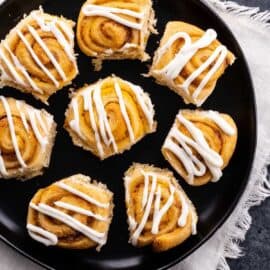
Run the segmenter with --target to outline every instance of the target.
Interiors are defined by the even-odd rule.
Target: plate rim
[[[193,253],[210,239],[222,226],[228,219],[236,208],[246,189],[248,183],[250,179],[251,172],[253,168],[256,151],[257,147],[258,131],[258,122],[257,105],[254,84],[251,74],[250,68],[245,55],[242,48],[234,34],[229,26],[223,19],[216,11],[216,10],[207,3],[206,0],[190,0],[201,8],[208,12],[214,19],[225,27],[228,33],[232,37],[234,42],[238,48],[247,72],[247,76],[249,77],[250,81],[250,86],[251,90],[250,92],[252,100],[253,100],[252,105],[254,126],[253,137],[251,141],[251,153],[249,157],[247,170],[237,195],[223,216],[205,237],[204,237],[193,247],[183,255],[164,266],[157,268],[157,270],[165,270],[179,263],[189,256]],[[52,267],[31,255],[17,246],[0,232],[0,240],[15,251],[32,262],[49,270],[55,270],[56,268]],[[4,8],[8,1],[3,3],[1,9]]]

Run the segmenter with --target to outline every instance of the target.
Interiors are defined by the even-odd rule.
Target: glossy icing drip
[[[118,23],[128,27],[131,28],[138,30],[142,30],[143,26],[143,24],[142,20],[144,16],[144,13],[141,13],[126,9],[116,8],[104,6],[95,5],[91,4],[87,4],[83,7],[82,11],[85,16],[100,16],[108,18]],[[126,15],[137,19],[140,21],[139,23],[135,22],[133,22],[118,15]]]
[[[176,123],[172,128],[164,144],[164,148],[167,149],[175,155],[182,163],[188,175],[188,180],[190,184],[194,184],[194,178],[195,176],[199,177],[205,175],[207,167],[212,175],[212,181],[214,182],[219,180],[222,175],[223,160],[221,156],[213,150],[209,146],[201,130],[195,126],[192,122],[188,120],[180,113],[177,116],[177,121],[181,124],[185,126],[192,136],[192,138],[190,138],[185,135],[178,129]],[[203,115],[211,120],[219,126],[227,135],[232,136],[237,131],[225,121],[218,113],[213,111],[207,112],[199,112]],[[200,155],[204,159],[201,161],[193,154],[192,149],[196,150]]]
[[[104,152],[103,143],[107,146],[112,146],[114,153],[118,153],[118,148],[110,126],[105,108],[102,99],[102,82],[98,82],[95,86],[90,86],[83,90],[81,94],[83,98],[84,106],[84,110],[89,112],[90,124],[94,134],[98,152],[101,157],[104,157]],[[150,99],[143,91],[140,87],[132,84],[128,82],[128,85],[135,96],[137,101],[143,112],[147,120],[150,129],[152,129],[154,124],[154,111],[153,106]],[[131,143],[136,142],[136,140],[130,119],[121,88],[115,77],[114,82],[114,88],[118,101],[121,112],[126,125]],[[73,111],[74,118],[69,122],[69,126],[83,139],[85,139],[85,137],[81,130],[80,125],[78,102],[78,98],[73,98],[71,104]],[[98,126],[94,115],[94,111],[95,109],[98,120]]]
[[[176,40],[181,39],[184,41],[184,45],[174,57],[166,66],[159,70],[154,70],[154,73],[162,75],[167,81],[168,79],[173,86],[174,81],[188,63],[195,55],[199,50],[208,47],[211,43],[215,41],[217,37],[217,33],[212,29],[208,29],[201,38],[194,42],[188,34],[184,32],[178,32],[171,36],[168,40],[157,52],[155,62],[159,62],[159,61],[166,52],[173,44]],[[220,44],[208,59],[197,69],[188,77],[180,87],[187,93],[189,92],[189,88],[196,78],[202,74],[206,69],[210,67],[210,69],[204,78],[201,82],[197,87],[192,95],[193,99],[197,102],[197,99],[201,92],[208,83],[213,75],[215,74],[224,62],[227,56],[228,52],[226,47]],[[199,103],[200,106],[204,100]]]
[[[35,240],[42,243],[47,246],[56,245],[58,242],[58,237],[54,234],[37,226],[31,224],[27,224],[27,229],[30,236]]]
[[[90,239],[94,241],[100,245],[104,244],[106,240],[105,237],[106,237],[105,233],[102,233],[95,230],[78,221],[78,220],[61,211],[50,206],[46,204],[40,203],[38,205],[31,203],[30,202],[30,207],[35,210],[43,214],[60,221],[65,224],[69,226],[75,230],[81,233]]]

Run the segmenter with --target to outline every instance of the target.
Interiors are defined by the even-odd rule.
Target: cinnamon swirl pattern
[[[156,52],[154,57],[152,66],[150,70],[150,75],[154,77],[158,83],[167,86],[181,96],[187,104],[191,103],[197,106],[201,106],[213,91],[218,80],[225,71],[228,66],[233,64],[235,57],[228,49],[217,40],[217,34],[213,29],[209,29],[205,32],[197,27],[180,21],[174,21],[167,24],[164,35],[161,41],[160,46]]]
[[[198,219],[195,208],[170,171],[157,168],[152,166],[140,164],[134,164],[125,174],[124,181],[125,185],[127,214],[130,234],[130,243],[135,246],[140,247],[151,245],[155,252],[162,252],[172,248],[182,243],[193,234],[196,234],[196,227]]]
[[[36,109],[22,101],[16,100],[12,98],[5,98],[4,96],[0,96],[0,178],[10,179],[11,178],[28,179],[43,173],[43,169],[49,165],[51,153],[56,133],[56,125],[51,115],[44,110],[40,110]]]
[[[73,22],[62,17],[53,16],[45,13],[41,9],[30,12],[30,15],[21,20],[17,26],[11,30],[4,40],[1,41],[0,48],[0,86],[10,86],[31,94],[38,99],[46,103],[49,97],[58,90],[71,83],[72,79],[76,76],[78,72],[75,55],[73,50],[74,42]]]
[[[234,152],[237,141],[237,128],[235,123],[229,115],[219,113],[214,111],[184,110],[180,110],[162,148],[162,152],[164,156],[172,166],[186,181],[190,185],[198,186],[203,185],[211,181],[216,182],[221,178],[223,169],[227,166]]]
[[[78,174],[59,181],[45,188],[39,190],[32,199],[29,205],[27,220],[27,229],[30,236],[35,240],[47,246],[56,246],[68,249],[80,249],[95,248],[99,251],[102,246],[106,244],[107,236],[113,213],[113,194],[108,190],[106,186],[95,181],[91,181],[90,177]]]
[[[129,0],[125,1],[121,0],[89,0],[82,6],[78,21],[77,32],[77,38],[80,49],[87,55],[101,59],[139,59],[143,61],[147,60],[150,57],[145,53],[145,49],[150,32],[154,32],[154,23],[155,23],[151,0]]]
[[[112,76],[85,87],[76,92],[72,98],[71,102],[66,112],[65,127],[71,136],[75,145],[81,146],[85,149],[90,151],[101,159],[104,159],[110,156],[121,153],[129,148],[143,138],[147,134],[156,131],[156,123],[154,120],[154,108],[148,95],[138,86],[114,76]]]

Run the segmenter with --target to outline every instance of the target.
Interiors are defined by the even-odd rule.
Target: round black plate
[[[248,179],[252,163],[256,141],[256,118],[253,88],[247,65],[239,45],[225,25],[211,10],[198,0],[161,0],[155,1],[154,6],[158,20],[158,29],[161,34],[150,38],[148,50],[152,55],[157,46],[157,42],[163,33],[166,22],[170,20],[182,20],[199,26],[204,29],[213,27],[219,34],[219,39],[233,51],[237,57],[237,61],[220,80],[215,91],[203,106],[204,109],[211,109],[229,113],[235,120],[239,129],[238,145],[235,153],[220,182],[197,188],[188,186],[181,178],[177,177],[185,190],[194,203],[199,213],[198,235],[193,236],[180,246],[162,254],[153,254],[149,248],[137,249],[128,244],[128,234],[124,202],[124,191],[122,178],[125,171],[133,162],[149,163],[161,167],[170,168],[169,164],[162,157],[160,149],[166,135],[174,120],[175,116],[180,108],[195,108],[185,105],[178,96],[171,91],[154,83],[153,79],[145,78],[139,74],[147,72],[147,65],[136,61],[110,61],[105,63],[101,72],[94,72],[89,58],[85,57],[77,48],[80,75],[74,80],[73,87],[81,87],[86,83],[90,83],[113,73],[142,86],[150,94],[156,110],[156,118],[158,122],[158,129],[156,133],[148,136],[122,155],[113,157],[101,162],[91,154],[73,145],[69,136],[63,128],[64,113],[69,101],[67,88],[60,91],[50,99],[50,106],[45,108],[54,115],[58,125],[58,134],[52,156],[50,167],[44,175],[23,183],[15,180],[0,182],[0,231],[3,239],[25,255],[44,266],[59,269],[111,269],[163,269],[180,261],[192,252],[208,239],[225,220],[232,211],[244,190]],[[79,172],[90,176],[106,183],[114,193],[115,208],[113,221],[111,226],[107,244],[99,254],[95,250],[71,251],[63,250],[52,247],[48,248],[32,240],[27,234],[25,224],[28,203],[33,195],[39,188],[44,187],[59,179]],[[21,19],[24,12],[28,12],[42,4],[45,11],[54,14],[63,15],[76,21],[81,6],[84,1],[71,1],[55,0],[45,1],[13,0],[5,3],[0,9],[0,32],[1,38]],[[22,99],[38,107],[46,107],[31,97],[9,88],[4,88],[0,93]]]

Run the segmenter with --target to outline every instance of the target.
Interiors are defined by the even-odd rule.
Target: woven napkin
[[[258,142],[255,161],[247,189],[237,207],[229,219],[215,235],[205,244],[194,253],[178,265],[172,268],[172,270],[226,270],[230,269],[225,258],[237,258],[243,254],[239,245],[239,242],[245,239],[245,235],[251,224],[252,220],[248,212],[251,207],[259,204],[270,195],[270,183],[267,179],[267,166],[270,162],[270,92],[270,51],[270,24],[266,22],[270,21],[270,12],[262,12],[257,8],[251,8],[240,6],[232,1],[208,0],[204,1],[220,15],[229,26],[237,38],[244,51],[249,64],[255,88],[257,102],[258,122]],[[42,268],[28,260],[0,241],[0,270],[41,270]],[[4,0],[0,0],[0,5],[3,1]]]

